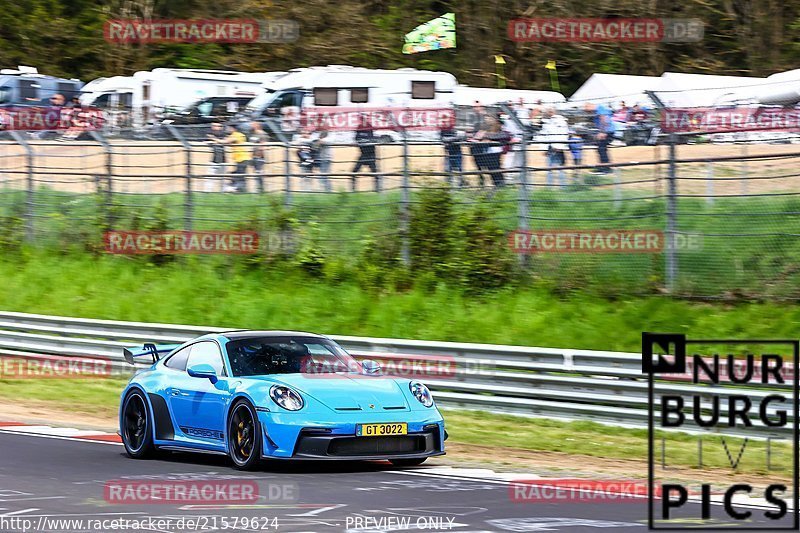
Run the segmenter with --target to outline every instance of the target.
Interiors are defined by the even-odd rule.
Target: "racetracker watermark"
[[[798,504],[798,456],[792,453],[790,472],[785,466],[782,473],[793,482],[776,482],[742,468],[743,460],[758,459],[759,452],[747,444],[754,438],[766,438],[766,470],[771,470],[770,439],[791,441],[792,449],[798,450],[798,376],[793,371],[790,383],[782,369],[796,365],[800,342],[790,339],[688,339],[682,334],[643,332],[642,337],[642,371],[648,378],[648,524],[651,530],[684,528],[695,530],[797,530],[800,523]],[[692,481],[675,481],[676,476],[666,473],[679,467],[666,464],[667,444],[662,439],[661,468],[655,466],[655,431],[695,434],[698,440],[698,467],[703,468],[703,438],[718,440],[725,452],[731,468],[724,484],[711,484],[700,472],[684,471],[684,479],[691,476]],[[691,381],[678,387],[664,380],[668,377],[686,374],[690,358],[692,363]],[[729,446],[733,440],[741,440],[741,444]],[[712,503],[722,508],[712,512]],[[693,491],[694,501],[689,500]]]
[[[207,43],[284,43],[296,41],[299,36],[299,25],[296,21],[290,20],[222,19],[150,20],[128,19],[107,20],[104,26],[104,37],[107,42],[118,44]]]
[[[509,484],[509,499],[515,503],[573,503],[584,502],[607,503],[641,503],[648,495],[648,485],[646,481],[621,480],[599,480],[572,478],[564,479],[548,479],[514,480]]]
[[[129,255],[166,254],[256,254],[259,250],[259,233],[252,231],[196,231],[169,230],[165,231],[109,231],[104,234],[105,249],[106,253]]]
[[[0,108],[0,129],[8,131],[13,130],[33,131],[60,130],[93,131],[101,129],[105,121],[102,110],[90,107],[76,107],[70,108],[54,106],[12,106]]]
[[[0,379],[72,379],[106,377],[111,376],[113,371],[111,361],[99,359],[57,356],[53,355],[41,355],[34,358],[0,358]]]
[[[697,42],[703,39],[704,25],[700,19],[669,19],[655,18],[651,19],[639,18],[625,19],[619,18],[609,19],[587,18],[522,18],[509,21],[508,35],[511,40],[518,42],[621,42],[625,43],[646,42]]]
[[[516,230],[509,233],[508,237],[509,245],[515,253],[523,254],[546,253],[659,253],[670,248],[670,241],[676,250],[698,251],[702,249],[702,235],[677,233],[672,235],[672,241],[662,230],[538,230],[534,231]]]
[[[116,479],[107,481],[104,486],[104,500],[111,504],[249,504],[258,502],[261,491],[256,481],[228,479],[222,480],[178,480],[148,481]],[[276,501],[293,502],[297,495],[297,484],[282,484],[272,487],[268,495]]]
[[[715,133],[746,131],[800,131],[800,110],[791,108],[765,107],[740,107],[719,109],[711,108],[670,108],[663,111],[661,121],[662,132],[669,133],[702,132]]]
[[[455,127],[455,110],[448,108],[340,108],[332,110],[321,107],[311,107],[303,110],[301,114],[301,125],[312,130],[347,131],[353,131],[365,127],[376,129],[437,130]]]

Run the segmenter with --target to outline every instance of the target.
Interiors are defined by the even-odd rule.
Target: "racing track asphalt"
[[[485,480],[458,474],[461,470],[423,467],[399,471],[384,463],[325,463],[269,462],[256,472],[236,472],[222,456],[173,453],[162,459],[139,461],[127,458],[121,445],[0,432],[0,531],[21,532],[22,519],[29,519],[34,529],[52,519],[115,519],[143,520],[148,517],[173,519],[172,527],[143,529],[137,531],[196,531],[199,524],[179,529],[177,518],[208,516],[203,525],[211,527],[216,516],[216,531],[256,531],[303,532],[348,531],[361,533],[383,531],[454,531],[463,533],[489,531],[646,531],[646,500],[629,503],[520,503],[511,501],[508,482],[499,479]],[[123,479],[156,481],[169,479],[250,480],[259,484],[260,502],[228,508],[226,504],[204,508],[182,504],[111,504],[103,498],[107,481]],[[270,488],[289,488],[285,498],[268,503]],[[256,524],[232,523],[235,517],[256,518]],[[444,527],[430,528],[438,520]],[[409,527],[397,526],[405,518]],[[61,528],[57,531],[87,531]],[[228,518],[227,527],[219,521]]]

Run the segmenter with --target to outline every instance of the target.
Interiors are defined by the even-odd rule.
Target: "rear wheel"
[[[411,467],[418,466],[424,463],[428,458],[425,457],[421,458],[397,459],[390,459],[390,463],[395,466],[400,467]]]
[[[142,392],[134,389],[125,398],[122,411],[121,432],[122,440],[127,454],[132,458],[141,459],[151,456],[155,450],[152,433],[152,422],[148,410],[146,401]]]
[[[260,462],[261,448],[261,441],[260,428],[254,408],[246,400],[240,400],[232,407],[228,425],[228,445],[229,455],[235,468],[242,470],[251,470],[256,468]]]

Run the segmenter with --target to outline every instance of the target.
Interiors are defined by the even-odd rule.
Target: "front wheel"
[[[424,463],[428,458],[424,457],[422,458],[396,459],[390,459],[391,464],[397,467],[411,467],[418,466]]]
[[[235,468],[242,470],[254,470],[260,462],[261,446],[260,427],[253,407],[246,400],[240,400],[232,407],[228,425],[228,445],[229,455]]]
[[[121,426],[121,436],[126,452],[131,458],[142,459],[151,456],[155,450],[152,433],[152,424],[149,414],[146,401],[142,392],[134,389],[126,397],[123,404]]]

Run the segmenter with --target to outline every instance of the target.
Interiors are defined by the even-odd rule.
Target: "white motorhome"
[[[246,113],[249,119],[280,123],[281,117],[293,116],[304,109],[313,108],[334,114],[346,110],[386,108],[401,108],[422,109],[449,108],[458,81],[450,73],[403,68],[394,70],[372,69],[340,65],[330,65],[294,69],[265,86],[266,92],[255,98],[248,104]],[[392,130],[376,130],[376,134],[384,141],[399,140],[399,134]],[[352,135],[350,131],[335,134],[332,138],[339,142],[347,142]],[[431,136],[430,132],[411,132],[412,137]]]
[[[83,87],[81,99],[83,104],[105,108],[126,110],[131,113],[134,126],[142,126],[151,122],[165,112],[180,110],[203,98],[217,96],[256,96],[262,92],[264,85],[282,76],[284,72],[273,72],[251,73],[218,70],[157,68],[151,71],[139,71],[130,76],[116,76],[94,80]]]
[[[457,82],[454,76],[450,73],[403,68],[394,70],[371,69],[340,65],[330,65],[293,69],[265,86],[268,92],[255,98],[248,106],[248,110],[252,115],[269,116],[279,115],[283,107],[348,107],[440,107],[450,105]]]

